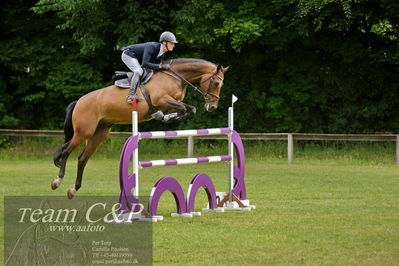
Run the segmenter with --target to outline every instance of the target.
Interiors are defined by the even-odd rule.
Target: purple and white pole
[[[231,161],[231,156],[229,155],[222,155],[218,156],[200,157],[194,158],[190,158],[172,159],[162,160],[140,161],[138,166],[143,167],[151,167],[158,166],[177,165],[190,164],[207,163],[218,162],[227,161]]]
[[[195,136],[204,136],[219,135],[228,134],[232,133],[232,132],[231,128],[213,128],[209,129],[199,129],[189,130],[167,131],[159,131],[143,132],[139,132],[140,139],[153,139],[174,138],[186,137]]]

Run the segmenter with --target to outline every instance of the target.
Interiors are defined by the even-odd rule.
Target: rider
[[[143,73],[143,68],[147,68],[155,70],[170,70],[170,65],[166,64],[162,64],[162,60],[165,53],[173,50],[176,43],[178,43],[174,34],[168,31],[164,31],[160,37],[159,42],[150,42],[135,44],[122,48],[123,52],[121,57],[123,61],[129,69],[133,72],[133,76],[131,80],[130,89],[129,93],[127,97],[127,102],[130,103],[136,98],[136,92],[139,81]]]

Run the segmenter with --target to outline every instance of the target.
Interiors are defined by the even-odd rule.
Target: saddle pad
[[[130,80],[127,78],[123,78],[125,79],[121,79],[114,82],[115,85],[120,87],[123,88],[130,88]]]
[[[118,80],[115,81],[114,84],[122,88],[130,88],[130,81],[134,73],[130,72],[115,71],[115,74],[125,74],[129,77]],[[154,71],[149,69],[143,69],[144,71],[143,75],[141,77],[139,84],[143,85],[147,83],[151,78],[154,73]]]

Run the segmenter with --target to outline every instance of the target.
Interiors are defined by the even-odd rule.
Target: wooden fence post
[[[294,161],[293,160],[294,147],[293,134],[289,133],[287,137],[288,143],[287,152],[288,150],[287,154],[288,160],[288,164],[290,164]]]
[[[396,163],[399,164],[399,135],[396,135]]]
[[[188,147],[187,145],[187,157],[189,158],[193,157],[194,142],[193,137],[194,136],[188,136],[187,143]]]

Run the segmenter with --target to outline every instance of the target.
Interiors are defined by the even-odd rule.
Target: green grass
[[[159,214],[165,216],[164,221],[154,224],[154,264],[195,264],[208,265],[212,264],[229,265],[235,264],[262,265],[267,264],[392,265],[399,264],[399,168],[394,162],[394,152],[389,145],[370,145],[374,150],[368,150],[369,146],[363,144],[340,147],[332,145],[328,147],[312,144],[296,148],[296,157],[293,165],[287,165],[284,143],[268,142],[272,145],[255,145],[246,143],[247,160],[246,181],[248,200],[258,208],[249,212],[204,213],[202,217],[186,218],[173,218],[168,215],[175,210],[172,194],[164,194],[159,205]],[[63,195],[75,180],[77,151],[71,155],[67,169],[66,179],[59,190],[51,191],[50,182],[57,174],[57,169],[52,165],[51,150],[43,144],[30,152],[18,147],[6,151],[2,150],[0,156],[1,195]],[[74,200],[78,200],[80,195],[115,195],[119,193],[118,173],[120,142],[112,139],[88,164],[84,177],[83,186]],[[200,172],[206,173],[214,180],[217,191],[225,191],[227,187],[226,181],[227,163],[184,166],[156,167],[141,170],[141,194],[148,194],[156,180],[166,175],[177,178],[186,192],[191,176]],[[141,159],[185,157],[185,149],[181,144],[155,142],[142,148]],[[196,149],[197,155],[215,155],[228,149],[214,142],[210,144],[200,143]],[[206,205],[205,193],[201,191],[195,204],[198,209]],[[3,198],[1,198],[0,224],[3,229]],[[177,149],[176,153],[164,155],[161,151]],[[3,239],[3,230],[0,230],[0,239]],[[112,150],[107,145],[114,145]],[[0,248],[2,257],[3,244]]]

